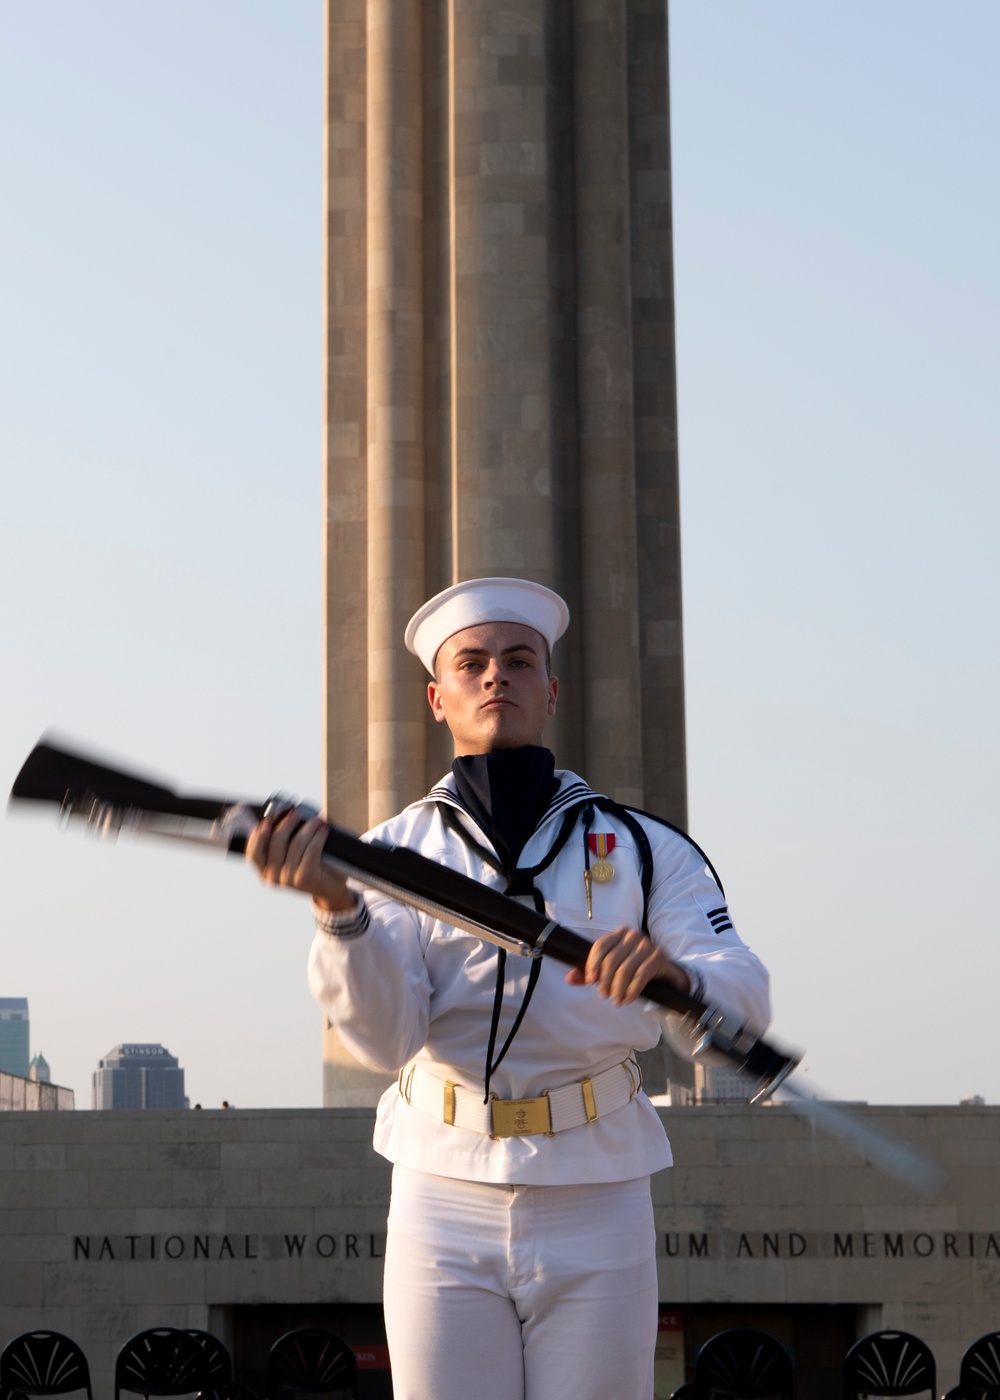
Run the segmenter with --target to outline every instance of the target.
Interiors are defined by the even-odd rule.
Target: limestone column
[[[326,244],[324,264],[324,587],[323,602],[324,801],[326,810],[347,827],[362,831],[368,822],[367,689],[367,322],[366,107],[365,92],[366,0],[339,0],[326,9],[326,115],[324,149],[324,207]]]
[[[422,39],[421,0],[368,0],[366,73],[367,155],[367,422],[368,820],[371,825],[398,812],[423,787],[425,723],[423,699],[411,684],[412,664],[399,644],[407,620],[424,599],[423,488]]]
[[[626,0],[582,0],[574,6],[574,100],[578,466],[580,488],[581,582],[585,771],[593,787],[635,804],[643,803],[642,736],[638,638],[638,603],[633,396],[628,99],[628,36]]]
[[[638,559],[637,581],[640,612],[639,647],[642,683],[644,806],[686,828],[687,804],[681,571],[677,388],[676,379],[667,6],[663,0],[629,0],[629,162],[631,194],[631,303]]]
[[[424,727],[421,702],[398,642],[406,620],[423,599],[422,147],[422,93],[420,0],[338,0],[327,11],[327,202],[326,547],[326,806],[336,820],[359,831],[397,811],[422,784]],[[323,1024],[323,1100],[326,1105],[361,1106],[375,1103],[389,1080],[354,1062],[331,1025]]]
[[[549,441],[552,404],[550,373],[547,210],[548,174],[545,50],[547,0],[450,0],[449,35],[451,101],[450,144],[452,371],[452,578],[499,574],[528,575],[548,585],[554,584],[554,552]]]

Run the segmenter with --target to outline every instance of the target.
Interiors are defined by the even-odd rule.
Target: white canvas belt
[[[479,1093],[449,1081],[442,1081],[414,1062],[400,1070],[399,1093],[408,1104],[438,1121],[493,1137],[548,1135],[587,1124],[624,1106],[636,1096],[641,1086],[641,1072],[635,1059],[629,1058],[590,1078],[586,1078],[543,1093],[535,1098],[503,1100],[493,1096],[486,1104]]]

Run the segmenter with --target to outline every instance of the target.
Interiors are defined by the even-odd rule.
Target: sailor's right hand
[[[255,866],[264,882],[296,890],[309,895],[321,910],[344,911],[355,907],[356,898],[343,877],[322,860],[323,848],[328,828],[319,816],[304,822],[292,810],[276,819],[265,817],[253,829],[247,841],[247,858]]]

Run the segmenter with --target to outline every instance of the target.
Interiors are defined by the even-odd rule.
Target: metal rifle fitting
[[[772,1094],[796,1067],[800,1061],[800,1056],[783,1054],[759,1039],[743,1024],[717,1006],[710,1005],[699,1015],[693,1034],[701,1032],[693,1051],[694,1055],[702,1055],[711,1050],[717,1052],[759,1081],[759,1088],[751,1099],[751,1103]]]

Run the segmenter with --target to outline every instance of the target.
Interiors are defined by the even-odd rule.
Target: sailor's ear
[[[445,722],[445,716],[442,704],[440,687],[436,681],[431,681],[427,687],[427,694],[428,702],[432,711],[435,721],[439,723]]]

